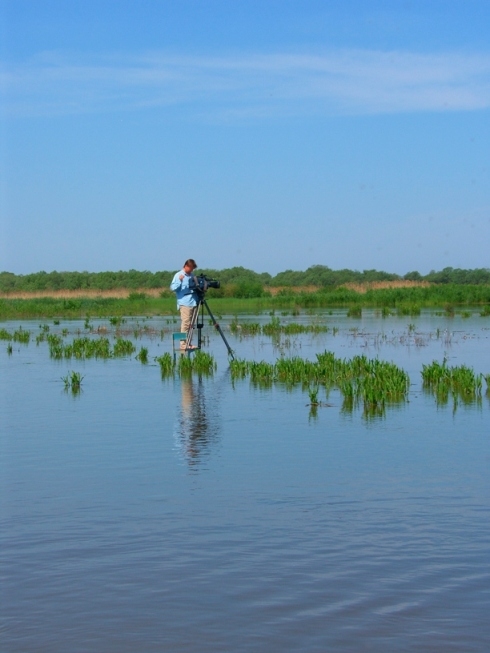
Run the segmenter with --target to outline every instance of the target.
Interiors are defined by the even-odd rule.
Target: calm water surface
[[[171,349],[170,338],[144,336],[135,343],[150,348],[149,366],[133,359],[52,361],[46,343],[15,346],[10,357],[0,341],[2,416],[0,473],[1,651],[9,652],[298,651],[489,651],[490,634],[490,401],[484,396],[480,405],[439,407],[421,390],[421,365],[446,356],[450,365],[466,364],[490,374],[490,322],[481,317],[447,319],[437,315],[383,320],[368,312],[361,320],[349,320],[340,314],[322,317],[339,332],[282,339],[274,343],[267,337],[237,338],[224,329],[239,358],[273,360],[282,354],[312,358],[325,348],[347,358],[359,353],[396,362],[411,374],[410,402],[387,410],[385,418],[366,421],[360,411],[343,414],[341,397],[332,391],[325,406],[311,416],[306,393],[277,386],[265,391],[252,387],[248,381],[230,383],[225,346],[212,332],[208,348],[219,364],[213,378],[162,381],[153,357]],[[64,392],[60,377],[74,368],[85,376],[79,397]],[[51,331],[69,326],[71,337],[84,322],[51,326]],[[155,330],[172,328],[156,318],[148,322]],[[39,334],[38,321],[22,325]],[[294,319],[309,323],[315,318],[304,315]],[[18,322],[1,326],[13,331]]]

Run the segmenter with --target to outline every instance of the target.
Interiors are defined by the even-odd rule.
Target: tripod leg
[[[195,328],[198,317],[200,305],[201,302],[198,303],[193,309],[191,320],[191,324],[187,333],[187,337],[185,343],[185,351],[189,350],[191,347],[191,343],[193,335],[193,331]],[[200,347],[200,342],[199,345]]]
[[[234,360],[234,356],[233,351],[228,343],[222,330],[220,326],[216,321],[212,313],[206,300],[204,297],[201,301],[205,306],[211,319],[214,326],[219,333],[226,347],[227,347],[228,353],[232,360]]]

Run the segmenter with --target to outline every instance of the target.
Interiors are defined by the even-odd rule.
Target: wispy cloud
[[[45,53],[23,64],[4,64],[0,69],[0,84],[5,112],[10,115],[53,115],[177,106],[183,110],[211,116],[258,116],[324,114],[365,114],[428,111],[471,111],[490,107],[490,55],[461,53],[427,54],[357,50],[340,50],[321,54],[253,54],[226,56],[179,56],[154,52],[132,57],[115,55],[81,60],[56,53]]]

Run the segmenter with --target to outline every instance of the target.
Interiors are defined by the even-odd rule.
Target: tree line
[[[234,267],[221,270],[207,269],[200,271],[207,276],[221,280],[221,292],[214,291],[217,295],[222,294],[240,297],[257,297],[267,293],[270,288],[285,287],[300,287],[313,286],[319,289],[335,289],[347,283],[356,283],[363,284],[371,282],[404,280],[429,282],[433,284],[447,284],[470,285],[490,284],[490,268],[464,269],[447,267],[440,271],[431,271],[425,276],[416,271],[409,272],[403,276],[373,269],[360,271],[347,269],[335,270],[323,265],[314,265],[303,271],[286,270],[273,276],[268,273],[259,273],[243,267]],[[175,271],[139,271],[132,269],[127,271],[106,272],[72,272],[44,271],[22,275],[6,272],[0,272],[0,293],[68,290],[167,289]]]

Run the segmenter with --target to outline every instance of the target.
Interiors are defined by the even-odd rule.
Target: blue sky
[[[399,273],[456,267],[490,267],[490,2],[486,0],[336,0],[134,0],[0,0],[1,60],[0,269],[20,273],[57,270],[174,270],[191,256],[203,267],[220,269],[237,265],[269,273],[321,264],[333,268],[376,269]]]

